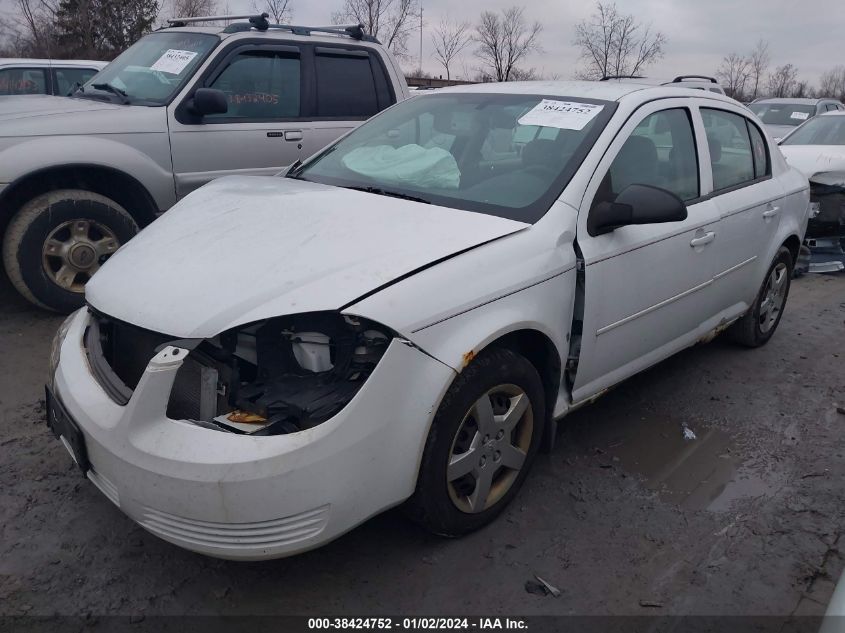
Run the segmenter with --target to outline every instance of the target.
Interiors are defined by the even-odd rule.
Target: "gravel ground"
[[[689,350],[636,377],[562,422],[555,452],[541,456],[519,497],[495,524],[458,541],[431,537],[405,521],[398,511],[387,512],[323,548],[294,558],[258,563],[234,563],[207,558],[173,547],[137,527],[81,476],[44,424],[43,385],[50,339],[61,318],[30,308],[0,280],[0,569],[0,615],[131,615],[137,618],[163,614],[426,614],[821,615],[844,564],[840,546],[845,502],[843,443],[845,392],[845,275],[804,277],[794,282],[785,317],[770,344],[760,350],[742,350],[721,339]],[[537,574],[561,590],[559,598],[528,593],[524,587]],[[683,440],[684,429],[690,429],[697,439]]]

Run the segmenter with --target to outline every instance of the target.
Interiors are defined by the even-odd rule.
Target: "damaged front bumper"
[[[182,547],[217,557],[248,560],[286,556],[319,546],[385,509],[398,504],[413,493],[423,444],[440,400],[455,372],[400,338],[392,338],[374,370],[342,410],[316,426],[281,435],[258,436],[225,432],[167,416],[168,404],[176,376],[189,353],[176,345],[165,346],[148,362],[126,404],[119,404],[108,394],[89,364],[83,339],[93,316],[80,310],[70,324],[53,383],[56,396],[82,431],[90,465],[87,475],[113,503],[150,532]]]
[[[811,212],[804,244],[810,250],[810,256],[805,268],[806,272],[836,272],[845,270],[845,182],[840,174],[817,174],[810,180],[811,190]]]

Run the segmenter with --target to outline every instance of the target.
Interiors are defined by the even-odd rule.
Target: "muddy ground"
[[[129,614],[137,617],[158,614],[715,614],[821,614],[844,564],[841,549],[845,504],[844,415],[836,411],[845,405],[845,275],[796,279],[779,331],[767,347],[749,352],[721,340],[686,351],[622,385],[600,401],[563,421],[554,454],[541,456],[516,502],[490,527],[457,541],[432,537],[406,522],[398,510],[383,514],[322,549],[293,558],[259,563],[224,562],[183,551],[150,535],[130,521],[72,466],[69,455],[44,426],[43,385],[50,339],[61,318],[30,308],[1,280],[0,291],[0,615]],[[562,590],[558,598],[527,593],[524,584],[537,574]],[[685,427],[694,432],[695,440],[683,440]]]

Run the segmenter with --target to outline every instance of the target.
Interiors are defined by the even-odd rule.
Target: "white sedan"
[[[191,194],[116,253],[86,287],[88,307],[70,316],[55,338],[48,396],[49,423],[85,474],[112,502],[149,531],[177,545],[214,556],[237,559],[277,558],[320,546],[387,508],[404,503],[410,517],[440,535],[459,536],[492,521],[516,495],[539,449],[552,446],[557,420],[638,371],[723,330],[748,347],[763,345],[773,334],[785,309],[791,270],[806,228],[809,202],[808,179],[789,166],[747,109],[717,93],[620,83],[533,82],[473,85],[434,91],[390,108],[282,177],[226,177]]]

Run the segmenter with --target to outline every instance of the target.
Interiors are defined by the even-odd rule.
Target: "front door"
[[[583,400],[683,348],[718,309],[710,290],[717,259],[713,247],[719,240],[719,214],[715,203],[701,196],[701,153],[695,141],[703,136],[700,120],[687,99],[655,101],[640,108],[623,127],[604,156],[586,192],[579,212],[577,238],[584,264],[584,309],[580,356],[575,376],[573,402]],[[652,185],[670,191],[687,203],[688,219],[680,222],[624,226],[603,235],[590,235],[586,226],[590,212],[599,202],[612,201],[630,184]]]
[[[169,114],[172,155],[177,194],[181,197],[216,177],[233,174],[252,175],[273,175],[302,157],[303,128],[301,115],[303,78],[300,50],[294,46],[271,46],[254,44],[242,46],[229,52],[203,82],[203,86],[222,90],[228,97],[228,111],[222,114],[208,115],[199,120],[188,117],[176,106]]]

